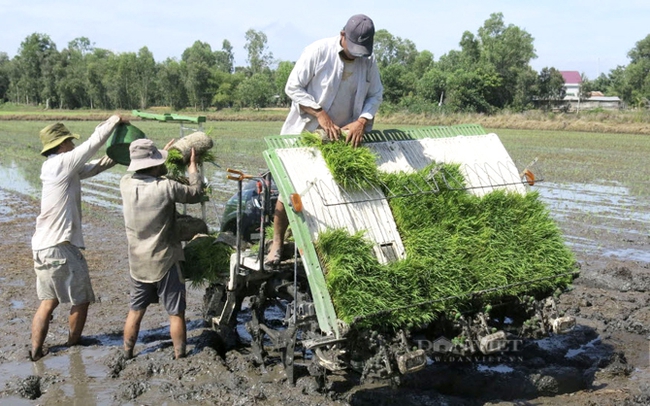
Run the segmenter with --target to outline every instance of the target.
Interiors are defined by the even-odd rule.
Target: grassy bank
[[[399,113],[388,115],[378,114],[376,125],[384,128],[408,126],[445,126],[468,123],[480,124],[486,128],[590,132],[596,133],[639,134],[650,135],[650,111],[616,111],[595,110],[576,113],[549,113],[538,111],[531,111],[520,113],[505,112],[493,115],[465,113],[451,114],[407,114]],[[47,120],[72,121],[100,121],[114,113],[114,111],[90,110],[44,110],[34,106],[13,105],[7,103],[0,106],[0,121]],[[258,110],[250,109],[226,109],[215,111],[199,111],[187,110],[173,113],[194,116],[206,116],[208,122],[240,122],[244,121],[267,122],[283,122],[288,112],[288,108],[271,108]],[[145,111],[159,114],[172,112],[169,108],[161,107],[152,107]],[[116,111],[126,116],[131,116],[131,110]],[[134,122],[141,119],[134,117]]]
[[[602,133],[614,133],[641,134],[650,135],[650,111],[613,111],[595,110],[578,113],[546,113],[539,111],[530,111],[522,113],[502,113],[493,115],[471,114],[420,115],[404,114],[395,114],[388,117],[378,117],[379,122],[383,124],[398,124],[446,126],[469,123],[477,123],[486,128],[505,129],[519,129],[557,131],[572,131]]]

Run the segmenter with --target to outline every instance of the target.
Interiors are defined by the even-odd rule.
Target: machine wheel
[[[225,305],[227,296],[225,285],[219,283],[215,283],[207,287],[204,295],[203,318],[206,325],[211,327],[219,336],[226,350],[234,348],[238,342],[238,335],[236,329],[236,317],[233,317],[234,321],[233,325],[223,323],[219,325],[213,324],[213,318],[221,315]]]
[[[207,325],[212,325],[212,318],[220,315],[223,309],[226,300],[225,287],[223,284],[216,283],[210,285],[207,287],[204,295],[203,314],[203,319]]]

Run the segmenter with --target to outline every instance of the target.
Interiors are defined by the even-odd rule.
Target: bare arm
[[[365,127],[368,121],[365,117],[361,117],[353,122],[343,127],[347,134],[345,141],[350,143],[355,148],[362,144]]]
[[[311,107],[300,105],[300,109],[305,113],[309,114],[317,118],[320,127],[324,129],[328,136],[330,140],[338,140],[340,133],[340,127],[333,123],[333,122],[327,113],[322,109],[315,109]]]
[[[193,147],[191,149],[190,162],[187,170],[188,170],[189,175],[190,174],[198,173],[198,167],[196,162],[195,151]]]

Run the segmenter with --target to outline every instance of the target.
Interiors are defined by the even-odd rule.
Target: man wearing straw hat
[[[80,342],[87,315],[89,304],[96,300],[90,280],[86,261],[81,251],[85,248],[82,232],[81,191],[81,179],[89,178],[113,166],[116,163],[106,156],[98,160],[88,162],[108,139],[116,125],[124,120],[119,116],[114,115],[96,127],[89,139],[76,147],[72,139],[79,139],[79,135],[71,133],[61,122],[49,125],[40,131],[40,137],[43,147],[41,154],[48,158],[42,165],[41,173],[42,187],[41,210],[36,222],[36,229],[32,239],[32,245],[38,297],[41,301],[32,321],[30,359],[35,362],[44,355],[43,346],[53,312],[60,303],[72,303],[69,318],[69,335],[66,345],[75,345]]]
[[[119,183],[123,201],[123,210],[128,246],[128,254],[131,284],[130,295],[130,307],[124,327],[124,353],[126,358],[132,358],[142,319],[149,304],[161,301],[169,316],[170,324],[170,331],[176,359],[184,357],[186,352],[185,297],[186,293],[185,284],[179,264],[184,258],[182,246],[175,232],[176,203],[200,203],[202,196],[202,184],[196,162],[194,147],[191,149],[190,162],[188,168],[189,186],[164,177],[167,172],[165,164],[169,148],[174,140],[168,143],[163,150],[158,150],[150,139],[137,139],[129,145],[130,164],[127,170],[136,173],[125,175]]]

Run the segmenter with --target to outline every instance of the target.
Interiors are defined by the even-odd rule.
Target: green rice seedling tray
[[[301,195],[303,211],[286,209],[309,283],[320,329],[326,334],[341,335],[341,324],[383,325],[393,328],[409,327],[429,322],[448,310],[461,310],[468,305],[486,305],[504,295],[514,296],[538,292],[546,294],[556,287],[566,286],[570,279],[565,276],[574,264],[573,256],[564,245],[560,234],[535,193],[531,191],[496,134],[488,134],[480,125],[461,125],[448,127],[427,127],[405,130],[395,129],[365,133],[363,145],[375,155],[379,174],[376,186],[359,189],[335,180],[334,172],[344,170],[327,162],[320,148],[312,146],[303,135],[266,137],[267,147],[264,156],[284,202],[291,202],[291,194]],[[485,294],[481,300],[440,301],[446,297],[463,297],[477,291],[490,291],[503,285],[502,293]],[[518,246],[525,247],[526,243],[539,245],[529,253],[517,250]],[[548,279],[527,287],[525,281],[543,277]],[[488,275],[481,275],[481,268],[496,270]],[[540,268],[535,264],[549,262],[551,267]]]

